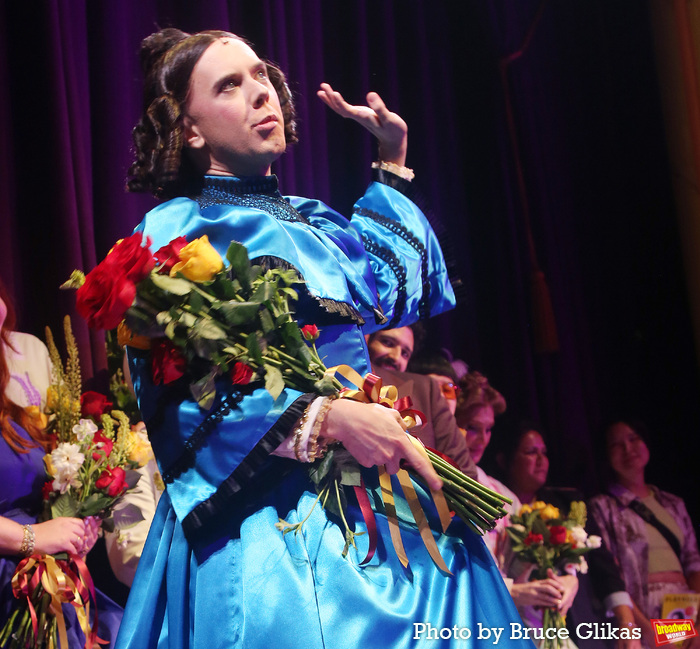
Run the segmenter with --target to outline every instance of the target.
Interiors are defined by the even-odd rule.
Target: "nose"
[[[253,96],[252,103],[255,108],[260,108],[268,101],[270,94],[268,87],[263,83],[259,81],[254,79],[252,81],[253,85],[251,91]]]

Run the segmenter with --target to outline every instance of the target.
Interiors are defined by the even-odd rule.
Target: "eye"
[[[228,77],[221,82],[219,86],[219,92],[230,92],[234,90],[239,86],[239,82],[238,78],[234,77]]]
[[[260,80],[267,80],[269,77],[266,69],[261,69],[257,71],[255,76]]]

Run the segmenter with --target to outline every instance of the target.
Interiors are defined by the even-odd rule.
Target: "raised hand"
[[[379,157],[382,161],[404,166],[406,161],[407,141],[407,126],[404,120],[397,114],[388,110],[380,96],[374,92],[367,93],[367,106],[349,104],[344,98],[327,83],[322,83],[317,95],[327,106],[342,117],[352,119],[360,124],[377,138],[379,145]]]

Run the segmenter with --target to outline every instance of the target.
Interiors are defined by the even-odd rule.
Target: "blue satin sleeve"
[[[339,230],[349,234],[362,244],[362,261],[358,260],[358,267],[368,259],[377,301],[388,321],[382,323],[368,317],[364,329],[366,334],[381,328],[400,327],[445,311],[455,307],[455,296],[448,275],[442,251],[430,224],[421,209],[400,191],[380,182],[373,182],[355,205],[350,225],[344,225],[322,202],[294,197],[289,199],[294,207],[308,218],[314,226],[324,231],[330,239],[336,239]]]

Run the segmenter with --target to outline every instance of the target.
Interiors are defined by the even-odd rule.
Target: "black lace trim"
[[[406,305],[407,298],[406,287],[406,271],[397,256],[389,249],[379,245],[374,241],[363,235],[363,246],[367,252],[383,260],[389,267],[396,277],[398,288],[398,293],[394,308],[394,314],[392,318],[386,326],[387,329],[395,328],[403,315]]]
[[[191,534],[205,526],[209,520],[225,512],[231,500],[248,484],[270,455],[287,437],[291,429],[303,413],[306,408],[318,395],[314,394],[304,394],[299,397],[281,416],[277,421],[229,476],[222,483],[212,495],[193,509],[184,519],[182,523],[183,529],[186,535]]]
[[[199,204],[201,210],[216,204],[221,204],[259,209],[279,220],[309,224],[311,223],[284,199],[278,189],[277,177],[273,176],[241,179],[230,177],[213,177],[207,176],[204,180],[204,185],[199,195],[192,198]]]
[[[429,301],[430,289],[430,285],[428,273],[428,263],[427,254],[424,244],[402,224],[390,218],[366,208],[356,208],[354,213],[370,218],[403,239],[417,251],[421,259],[421,276],[422,292],[418,307],[419,319],[426,319],[430,317],[430,305]]]
[[[467,290],[459,275],[459,265],[458,261],[460,252],[455,239],[433,211],[428,200],[421,191],[418,184],[406,180],[397,175],[382,169],[372,169],[372,179],[395,189],[408,198],[421,209],[433,229],[443,253],[449,280],[454,291],[457,304],[464,302],[468,296]]]
[[[361,314],[355,306],[348,303],[326,298],[315,296],[305,289],[306,295],[314,300],[317,305],[329,314],[338,315],[359,325],[364,325],[365,321]],[[299,278],[303,281],[303,276],[294,265],[285,260],[275,256],[265,255],[251,260],[251,263],[259,265],[265,270],[275,269],[292,270],[296,272]]]
[[[241,401],[244,395],[241,390],[222,395],[217,407],[207,415],[184,444],[184,450],[175,462],[165,471],[161,475],[165,484],[170,484],[183,473],[194,466],[197,452],[204,444],[207,439],[221,422]]]

